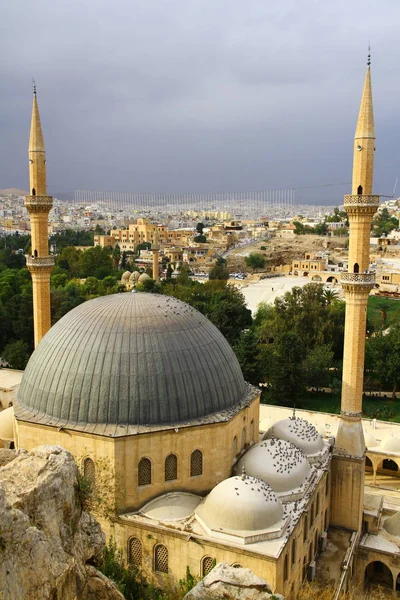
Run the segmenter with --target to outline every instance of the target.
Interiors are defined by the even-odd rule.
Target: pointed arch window
[[[142,544],[139,539],[135,537],[131,537],[128,541],[128,562],[137,566],[142,566]]]
[[[83,474],[85,479],[89,482],[91,490],[93,491],[95,487],[96,482],[95,465],[94,461],[90,458],[88,457],[84,459],[83,464]]]
[[[138,486],[142,486],[151,484],[152,474],[152,468],[150,459],[144,457],[139,461],[138,468]]]
[[[190,466],[190,475],[191,477],[198,476],[203,474],[203,453],[198,448],[191,453]]]
[[[241,449],[242,451],[245,447],[246,443],[246,429],[247,428],[243,427],[241,435]]]
[[[162,544],[157,544],[154,549],[154,571],[168,574],[168,550],[166,546]]]
[[[214,560],[211,556],[207,556],[202,559],[201,569],[202,577],[205,577],[212,569],[214,564]]]
[[[237,442],[237,438],[236,435],[233,439],[232,446],[232,459],[235,460],[238,452]]]
[[[169,481],[176,480],[178,476],[178,464],[177,457],[175,454],[171,453],[166,457],[165,462],[165,481]]]
[[[357,189],[357,194],[359,195],[363,195],[363,188],[360,184]]]
[[[255,441],[254,438],[254,420],[251,420],[250,424],[249,433],[249,442],[252,443]]]

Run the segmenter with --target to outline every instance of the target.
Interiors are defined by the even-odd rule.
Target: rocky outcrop
[[[13,460],[15,460],[14,459],[16,455],[15,450],[12,450],[4,448],[0,448],[0,467],[1,467],[7,464]]]
[[[225,600],[283,600],[283,596],[279,594],[273,594],[268,584],[261,578],[255,575],[250,569],[244,568],[236,568],[224,563],[219,563],[212,571],[189,592],[185,595],[184,600],[221,600],[222,597]]]
[[[95,597],[104,600],[119,600],[123,598],[112,583],[94,569],[87,569],[87,560],[95,561],[100,557],[104,544],[104,535],[97,521],[90,515],[82,510],[78,488],[78,471],[72,455],[58,446],[42,446],[29,452],[16,451],[15,458],[0,468],[0,599],[5,600],[90,600]],[[96,596],[91,592],[97,588]]]

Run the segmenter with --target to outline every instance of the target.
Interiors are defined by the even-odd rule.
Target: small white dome
[[[135,271],[131,273],[129,279],[130,282],[135,282],[139,279],[140,275],[141,274],[137,271]]]
[[[392,435],[389,435],[384,438],[383,439],[380,444],[380,448],[390,452],[393,452],[400,453],[400,438],[396,437]]]
[[[324,442],[314,426],[306,420],[296,417],[289,417],[274,424],[268,431],[264,439],[270,439],[275,438],[285,440],[292,443],[304,452],[307,456],[321,452],[324,448]]]
[[[364,431],[364,437],[367,448],[371,448],[377,446],[377,441],[373,434],[367,431]]]
[[[148,274],[144,272],[145,273],[140,274],[139,278],[138,276],[138,281],[141,282],[143,282],[151,279],[151,278]]]
[[[131,275],[132,274],[128,271],[124,272],[121,278],[121,281],[128,281]]]
[[[10,442],[14,440],[14,411],[13,407],[10,407],[0,412],[0,439],[4,441],[8,441]]]
[[[244,466],[246,474],[260,479],[271,486],[272,489],[277,493],[290,491],[300,487],[310,474],[310,466],[306,457],[301,450],[289,442],[282,440],[268,439],[257,444],[248,450],[240,459],[237,466],[238,472],[240,472]]]
[[[283,506],[270,486],[259,479],[244,475],[229,478],[218,484],[210,493],[198,509],[206,525],[212,529],[235,531],[254,531],[266,530],[280,521],[283,516]]]

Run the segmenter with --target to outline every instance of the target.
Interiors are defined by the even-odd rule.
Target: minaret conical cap
[[[364,85],[359,113],[356,130],[355,138],[375,138],[372,91],[370,67],[368,64]]]
[[[32,113],[30,134],[29,145],[29,151],[38,151],[45,152],[45,148],[44,141],[41,124],[39,111],[37,99],[36,90],[34,90],[33,98]]]

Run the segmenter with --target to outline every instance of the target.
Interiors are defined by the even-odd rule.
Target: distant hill
[[[19,195],[21,196],[26,195],[29,193],[25,190],[23,190],[15,188],[9,188],[7,189],[0,189],[0,194],[4,195],[8,194],[13,195]]]

